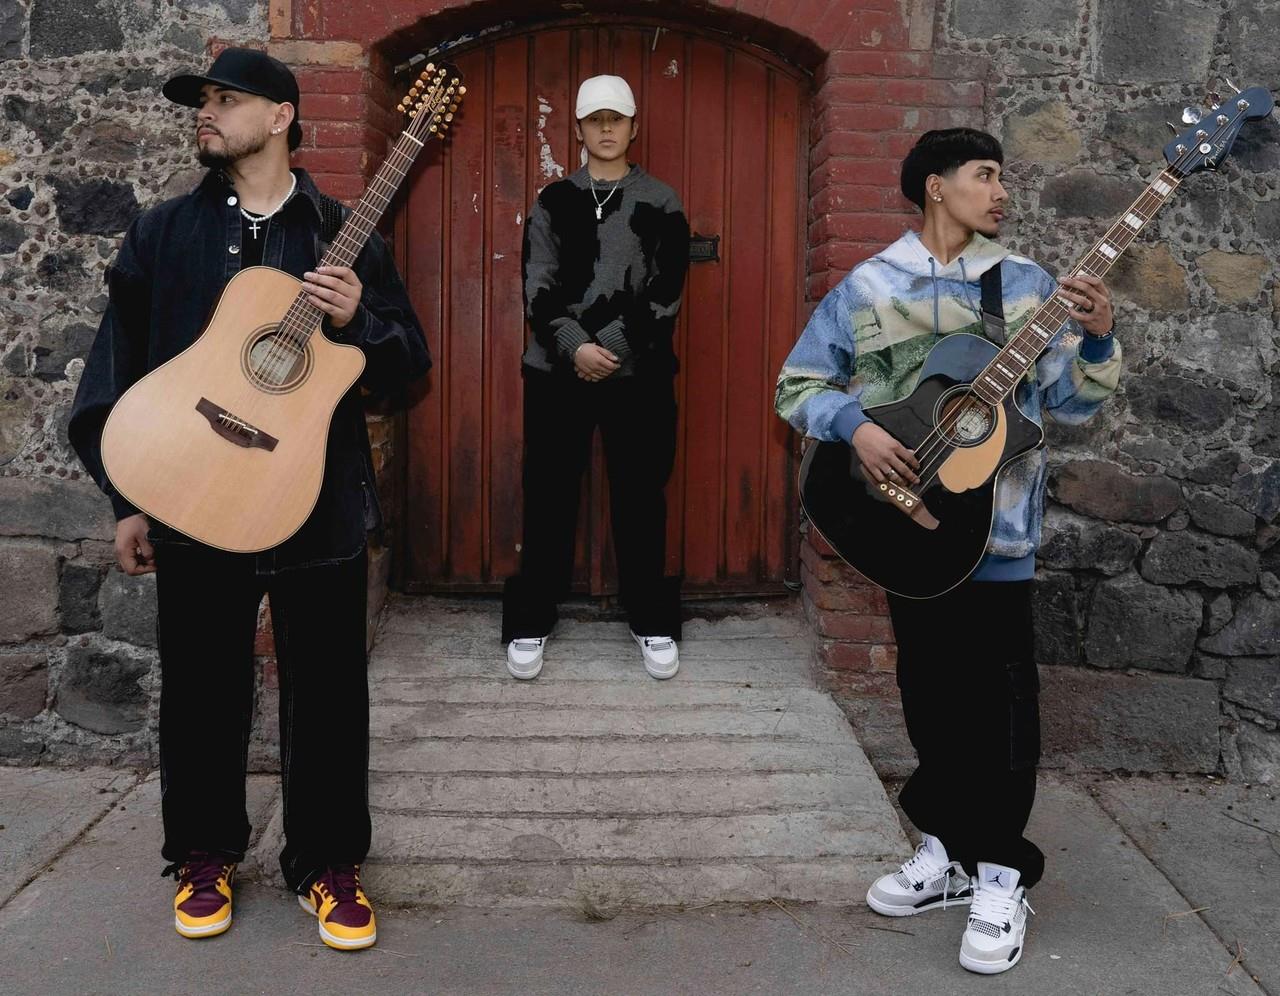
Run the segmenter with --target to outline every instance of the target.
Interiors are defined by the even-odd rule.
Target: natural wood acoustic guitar
[[[866,408],[866,415],[914,453],[919,463],[919,483],[875,482],[863,476],[856,455],[847,441],[814,443],[807,449],[799,472],[801,503],[813,527],[849,565],[871,581],[896,594],[916,598],[936,597],[959,584],[975,570],[986,550],[991,530],[995,492],[1001,472],[1014,460],[1043,444],[1043,429],[1023,413],[1014,397],[1026,395],[1033,366],[1072,317],[1072,302],[1056,293],[999,346],[986,338],[966,333],[947,335],[928,353],[912,393],[902,400]],[[1244,122],[1271,114],[1274,104],[1271,92],[1256,86],[1222,101],[1211,94],[1207,113],[1187,107],[1182,120],[1191,126],[1163,149],[1168,164],[1072,270],[1072,275],[1104,276],[1189,174],[1222,166]]]
[[[225,287],[206,328],[191,346],[132,385],[113,407],[103,430],[102,453],[107,475],[118,492],[150,517],[212,547],[235,552],[256,552],[279,545],[300,528],[315,506],[323,479],[328,431],[335,407],[364,370],[364,356],[358,347],[334,343],[319,332],[325,314],[307,302],[302,282],[281,270],[257,265],[239,272]],[[393,149],[318,264],[351,267],[426,141],[446,133],[466,89],[455,66],[428,64],[398,108],[409,118]]]

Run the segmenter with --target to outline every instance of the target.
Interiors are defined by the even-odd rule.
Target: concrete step
[[[417,905],[456,903],[480,907],[678,905],[784,898],[795,901],[848,902],[861,896],[869,879],[910,850],[893,810],[839,707],[813,683],[811,634],[793,605],[688,622],[681,645],[681,674],[667,683],[649,679],[623,622],[596,618],[564,619],[549,644],[544,673],[534,682],[517,682],[506,673],[496,603],[395,598],[384,615],[371,658],[371,803],[375,836],[364,877],[381,902]],[[282,821],[278,810],[266,839],[278,848]]]
[[[485,773],[506,774],[618,775],[651,772],[700,772],[815,773],[843,770],[865,763],[864,754],[849,745],[774,740],[732,741],[728,751],[724,741],[711,738],[677,739],[616,739],[604,744],[588,739],[565,741],[460,740],[427,745],[416,739],[374,738],[371,745],[370,762],[372,771],[473,774]]]
[[[863,774],[750,772],[680,773],[657,771],[640,774],[510,775],[434,775],[400,772],[378,772],[370,778],[370,806],[387,813],[424,816],[457,815],[630,817],[744,815],[775,814],[803,810],[855,810],[862,804]]]
[[[371,730],[375,736],[416,738],[423,741],[486,738],[522,740],[527,738],[568,739],[597,738],[605,742],[620,737],[717,737],[724,740],[762,737],[818,743],[845,743],[852,737],[846,720],[833,703],[830,710],[782,709],[751,712],[727,706],[677,706],[640,710],[626,708],[558,707],[531,703],[524,705],[426,703],[419,705],[379,705],[371,711]]]

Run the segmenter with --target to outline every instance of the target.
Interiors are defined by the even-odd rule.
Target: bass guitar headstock
[[[1182,124],[1190,126],[1180,133],[1177,126],[1170,124],[1177,137],[1164,148],[1164,155],[1171,169],[1182,178],[1204,169],[1217,169],[1221,167],[1245,122],[1262,118],[1271,113],[1275,103],[1272,94],[1264,87],[1252,87],[1240,92],[1227,80],[1226,83],[1235,94],[1224,101],[1216,92],[1206,95],[1207,110],[1192,106],[1185,108],[1182,115]]]

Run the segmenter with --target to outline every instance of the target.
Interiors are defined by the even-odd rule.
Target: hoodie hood
[[[997,243],[975,232],[970,241],[954,259],[945,264],[935,259],[914,231],[910,231],[872,258],[909,275],[956,279],[963,279],[967,282],[977,281],[986,271],[1010,255],[1009,251]]]

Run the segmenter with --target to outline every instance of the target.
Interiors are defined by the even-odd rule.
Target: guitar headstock
[[[1228,86],[1236,92],[1224,101],[1217,93],[1206,95],[1206,111],[1196,107],[1185,107],[1182,116],[1183,123],[1190,126],[1165,147],[1164,154],[1172,170],[1184,178],[1203,169],[1218,169],[1225,160],[1245,122],[1262,118],[1271,113],[1275,103],[1272,94],[1264,87],[1252,87],[1240,92],[1228,82]]]
[[[442,137],[450,126],[466,91],[460,71],[450,63],[428,63],[397,107],[400,112],[407,115],[410,121],[405,131],[417,139],[427,136]]]

